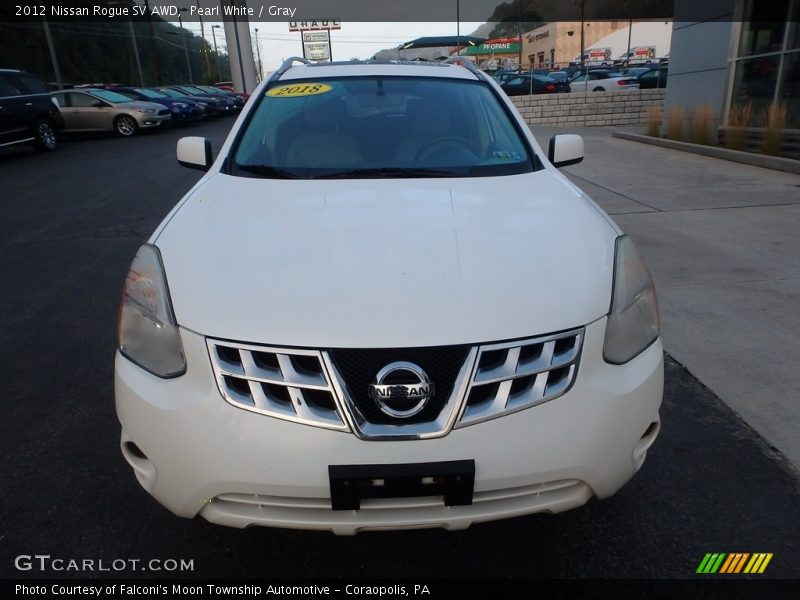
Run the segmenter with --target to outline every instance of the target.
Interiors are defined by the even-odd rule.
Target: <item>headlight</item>
[[[204,108],[204,109],[208,107],[208,104],[209,103],[200,101],[196,103],[201,107]]]
[[[159,377],[167,378],[179,376],[187,369],[179,333],[173,312],[159,251],[155,246],[144,244],[138,251],[132,263],[123,288],[118,327],[118,344],[120,352],[130,360]]]
[[[607,362],[614,364],[621,364],[629,361],[650,345],[659,335],[660,323],[659,312],[655,289],[650,272],[629,237],[621,236],[616,240],[614,279],[611,308],[608,318],[604,346],[604,357]]]
[[[173,108],[180,108],[178,109],[187,108],[188,106],[188,104],[180,102],[174,102],[172,105]]]
[[[139,112],[142,113],[148,114],[155,113],[156,109],[152,108],[136,107],[134,109]]]
[[[235,103],[235,101],[233,98],[229,97],[225,99],[226,104],[231,105]]]

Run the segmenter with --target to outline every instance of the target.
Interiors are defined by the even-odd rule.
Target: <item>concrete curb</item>
[[[646,135],[614,131],[613,137],[625,140],[643,143],[657,146],[745,164],[800,175],[800,161],[786,158],[769,156],[711,146],[707,146],[652,137]]]

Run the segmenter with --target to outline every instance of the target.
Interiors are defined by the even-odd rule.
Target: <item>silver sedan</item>
[[[139,101],[133,101],[128,97],[112,91],[101,89],[88,88],[86,89],[74,89],[51,93],[59,105],[65,123],[64,132],[114,131],[121,136],[131,136],[140,129],[162,127],[171,121],[170,111],[161,104]]]

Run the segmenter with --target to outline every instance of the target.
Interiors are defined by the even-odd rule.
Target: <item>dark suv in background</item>
[[[33,75],[20,70],[0,69],[0,147],[16,144],[30,142],[40,151],[53,151],[57,145],[57,131],[63,128],[63,119],[56,103],[43,83]]]

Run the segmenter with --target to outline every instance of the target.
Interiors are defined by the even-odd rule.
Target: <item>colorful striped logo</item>
[[[699,574],[761,574],[765,572],[767,566],[773,557],[773,553],[706,553],[696,571]]]

